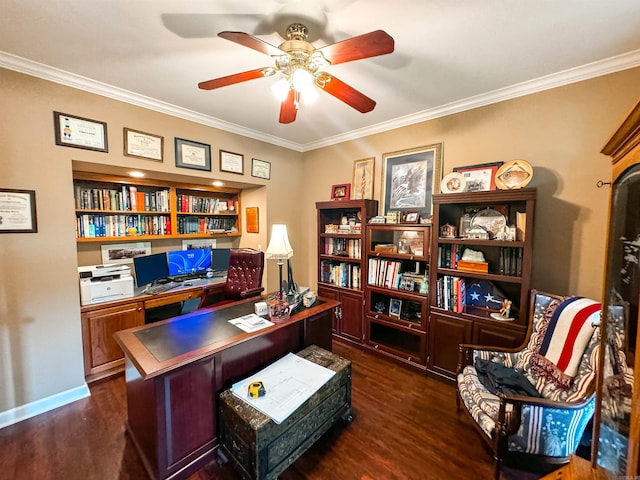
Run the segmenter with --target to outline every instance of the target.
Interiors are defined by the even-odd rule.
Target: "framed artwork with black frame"
[[[211,149],[210,145],[194,141],[184,139],[175,137],[175,161],[176,167],[194,169],[198,170],[211,171]]]
[[[24,190],[0,188],[0,233],[37,233],[37,222],[35,192],[34,190]]]
[[[432,214],[432,195],[439,191],[442,174],[442,143],[417,148],[383,154],[382,191],[383,214],[390,210],[406,212],[418,211],[421,218],[426,218]]]

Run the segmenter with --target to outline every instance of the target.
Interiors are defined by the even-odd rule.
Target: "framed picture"
[[[124,264],[133,263],[133,257],[143,255],[147,255],[151,254],[151,242],[137,242],[135,243],[126,243],[101,245],[101,255],[103,264],[109,264],[113,263],[120,264]]]
[[[241,154],[220,150],[220,171],[222,171],[244,175],[244,168],[243,155]]]
[[[390,153],[383,155],[382,194],[383,214],[389,210],[412,211],[418,211],[422,217],[427,218],[432,212],[432,194],[439,191],[442,172],[442,143]]]
[[[211,171],[211,160],[210,145],[202,143],[179,138],[175,138],[175,163],[177,167],[194,169],[199,170]]]
[[[405,215],[404,222],[407,223],[418,223],[420,218],[420,212],[418,211],[407,211]]]
[[[496,190],[496,182],[495,184],[496,173],[503,162],[495,162],[493,163],[482,164],[460,167],[454,167],[452,172],[456,172],[462,175],[465,185],[465,191],[470,192]]]
[[[124,127],[123,131],[124,143],[124,155],[127,156],[163,162],[164,137],[143,132]]]
[[[368,158],[366,159],[358,160],[354,161],[352,185],[353,185],[353,199],[373,199],[373,184],[374,178],[375,158]]]
[[[246,229],[247,233],[259,233],[259,207],[246,207]]]
[[[338,185],[333,185],[331,192],[331,199],[340,201],[341,200],[350,200],[350,184],[340,184]]]
[[[393,298],[390,301],[389,312],[389,316],[391,316],[399,318],[400,316],[401,310],[402,300]]]
[[[0,233],[37,233],[37,226],[35,191],[31,190],[26,190],[8,189],[2,188],[0,191]]]
[[[270,179],[271,163],[267,161],[260,160],[255,158],[252,158],[251,176],[258,178],[261,178],[269,180]]]
[[[58,145],[104,152],[108,152],[107,131],[107,123],[54,111],[54,120],[55,142]]]

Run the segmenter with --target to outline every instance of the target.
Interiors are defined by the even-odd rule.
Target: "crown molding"
[[[137,106],[208,126],[299,152],[304,152],[345,142],[457,113],[539,92],[608,74],[640,66],[640,49],[605,59],[478,95],[367,127],[326,138],[318,141],[301,144],[228,122],[122,89],[56,68],[4,52],[0,51],[0,67],[12,70]]]

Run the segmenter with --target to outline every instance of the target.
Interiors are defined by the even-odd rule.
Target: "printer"
[[[80,286],[81,306],[133,297],[134,293],[134,289],[133,278],[131,274],[131,267],[120,264],[104,264],[98,265],[77,267],[80,279]]]

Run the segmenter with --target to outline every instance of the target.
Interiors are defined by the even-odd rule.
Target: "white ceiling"
[[[640,65],[640,0],[165,0],[0,0],[0,66],[46,78],[300,151],[307,150],[611,72]],[[393,54],[327,67],[327,71],[378,102],[373,112],[362,114],[322,91],[316,104],[302,106],[294,123],[286,125],[278,123],[279,105],[269,88],[276,78],[262,78],[210,91],[199,90],[198,82],[274,64],[271,57],[215,36],[221,30],[245,31],[277,46],[284,40],[273,31],[279,10],[317,3],[326,16],[326,26],[313,45],[321,46],[382,28],[396,40]],[[100,120],[99,111],[90,116]]]

